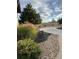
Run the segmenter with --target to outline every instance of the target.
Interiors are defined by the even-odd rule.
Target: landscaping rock
[[[58,39],[58,36],[53,34],[49,35],[51,36],[48,36],[47,40],[44,41],[39,43],[39,45],[42,51],[41,55],[40,55],[39,59],[55,59],[59,51],[59,43],[57,37]]]

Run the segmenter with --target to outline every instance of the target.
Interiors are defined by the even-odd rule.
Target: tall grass
[[[35,39],[34,38],[36,37],[37,31],[35,27],[31,24],[27,24],[29,25],[21,25],[17,27],[17,40],[21,40],[27,38]]]

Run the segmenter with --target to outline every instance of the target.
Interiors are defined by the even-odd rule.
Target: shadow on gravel
[[[39,31],[35,40],[38,44],[39,43],[45,41],[46,41],[51,34],[50,33],[42,32],[44,31]]]

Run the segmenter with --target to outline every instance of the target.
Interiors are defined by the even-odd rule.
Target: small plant
[[[37,44],[37,43],[30,39],[25,39],[23,40],[19,40],[17,44],[18,45],[17,48],[18,52],[17,50],[17,59],[37,59],[41,52],[41,51],[38,45]]]
[[[23,40],[21,39],[29,38],[34,39],[36,36],[37,32],[35,27],[31,25],[26,25],[28,26],[22,25],[24,26],[19,26],[17,29],[17,40]]]

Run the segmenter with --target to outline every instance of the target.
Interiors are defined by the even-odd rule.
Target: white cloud
[[[61,12],[61,8],[57,7],[55,7],[55,12]]]
[[[33,0],[32,3],[33,6],[37,11],[38,12],[40,13],[42,19],[45,20],[52,15],[50,14],[53,13],[53,10],[48,7],[48,3],[45,2],[48,0]]]
[[[25,4],[29,2],[31,2],[32,5],[35,10],[36,8],[37,13],[40,13],[40,15],[43,20],[44,21],[48,20],[49,22],[49,17],[52,21],[52,17],[53,18],[59,15],[60,14],[61,14],[62,9],[61,11],[62,5],[61,7],[62,3],[61,5],[62,0],[20,0],[21,2],[21,7],[24,8]]]
[[[52,5],[56,5],[56,2],[52,2]]]
[[[62,18],[62,14],[57,15],[54,19],[57,20],[60,18]]]

